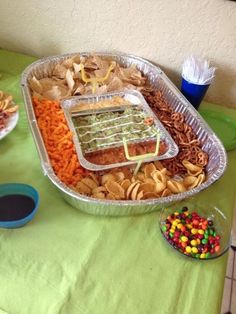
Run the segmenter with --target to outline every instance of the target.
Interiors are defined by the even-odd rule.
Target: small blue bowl
[[[39,202],[39,196],[37,191],[31,186],[26,184],[18,183],[11,183],[7,184],[0,184],[0,228],[18,228],[23,226],[27,223],[32,220],[38,208]],[[14,207],[19,206],[19,211]],[[23,207],[27,205],[28,209]],[[14,216],[18,218],[14,219]],[[18,204],[15,206],[16,202]],[[14,204],[12,203],[14,200]]]

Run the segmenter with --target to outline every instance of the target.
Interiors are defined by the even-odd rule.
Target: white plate
[[[6,125],[6,127],[4,129],[0,130],[0,140],[2,139],[12,131],[15,127],[18,121],[19,117],[19,112],[17,111],[11,115],[8,119]]]

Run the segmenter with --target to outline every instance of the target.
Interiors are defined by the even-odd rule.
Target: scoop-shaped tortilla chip
[[[107,189],[103,186],[97,186],[99,187],[95,187],[92,191],[92,194],[96,194],[102,192],[107,192]]]
[[[157,193],[153,192],[145,192],[143,195],[142,199],[152,199],[160,197],[159,196]]]
[[[106,196],[106,199],[111,200],[115,200],[116,199],[114,195],[112,193],[108,193]]]
[[[108,192],[114,195],[116,199],[124,199],[125,197],[125,191],[117,182],[113,181],[112,182],[111,180],[106,182],[105,186]]]
[[[157,182],[155,185],[155,192],[159,194],[160,193],[166,188],[166,185],[161,182]]]
[[[165,174],[162,171],[156,170],[151,173],[151,177],[153,178],[156,183],[162,182],[160,183],[163,183],[166,187],[167,178]]]
[[[183,160],[182,163],[187,170],[188,174],[194,176],[198,176],[201,172],[202,174],[203,169],[204,168],[193,164],[187,160]]]
[[[124,179],[120,184],[122,188],[124,188],[125,191],[128,189],[131,184],[131,181],[128,179]]]
[[[99,193],[92,194],[91,196],[98,199],[105,199],[106,198],[105,193],[101,192],[97,192]]]
[[[156,189],[154,181],[152,182],[146,182],[141,184],[139,190],[139,191],[148,192],[155,192],[155,187]]]
[[[93,189],[99,186],[98,185],[93,179],[92,179],[88,177],[84,178],[80,181],[83,183],[89,187],[89,188]]]
[[[188,187],[194,184],[197,180],[198,179],[194,176],[186,176],[185,178],[184,176],[183,183],[186,187]]]
[[[145,192],[142,191],[138,192],[136,199],[137,200],[141,200],[143,197],[144,193]]]
[[[138,192],[140,185],[140,183],[136,184],[136,185],[133,189],[131,193],[131,198],[132,200],[136,200]]]
[[[85,184],[82,182],[78,182],[76,186],[76,189],[79,193],[87,195],[91,195],[91,188],[90,188]]]
[[[163,191],[161,195],[161,197],[166,197],[172,195],[171,191],[167,188],[164,190]]]
[[[192,184],[188,186],[188,189],[192,189],[198,186],[204,182],[205,178],[205,174],[203,173],[199,175],[197,176],[199,177],[194,177],[195,179]]]
[[[171,192],[176,194],[179,193],[186,191],[186,189],[183,183],[175,180],[168,180],[167,183],[167,187]]]
[[[148,163],[150,164],[146,164],[144,167],[144,173],[146,178],[152,177],[151,176],[152,172],[156,171],[156,167],[155,167],[154,163]]]
[[[106,182],[111,181],[115,181],[115,175],[110,173],[107,173],[103,175],[101,179],[101,184],[104,185],[105,185]]]
[[[134,188],[134,187],[140,182],[136,181],[132,183],[131,184],[128,188],[126,194],[126,198],[129,199],[132,191]]]

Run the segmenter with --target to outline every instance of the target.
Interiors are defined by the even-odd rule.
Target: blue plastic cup
[[[188,100],[194,107],[197,111],[199,107],[201,102],[203,99],[210,85],[210,84],[205,85],[201,85],[188,82],[188,81],[183,78],[182,79],[181,92]]]

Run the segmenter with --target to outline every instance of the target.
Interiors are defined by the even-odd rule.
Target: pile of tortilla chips
[[[164,197],[174,194],[177,194],[191,189],[200,185],[205,179],[205,174],[202,167],[194,165],[186,160],[183,163],[188,175],[182,178],[173,178],[166,168],[164,168],[161,162],[157,161],[143,165],[140,171],[135,176],[125,168],[122,168],[116,171],[114,170],[101,176],[91,173],[80,181],[73,189],[82,194],[100,199],[119,200],[143,200]]]
[[[102,58],[96,55],[90,55],[87,57],[78,55],[67,59],[55,65],[52,71],[52,76],[39,79],[34,76],[29,81],[29,85],[31,89],[33,97],[41,98],[41,97],[53,100],[60,100],[72,96],[79,95],[92,94],[92,84],[86,83],[82,80],[81,69],[83,65],[86,77],[92,79],[105,77],[111,63],[113,63],[113,68],[106,80],[97,84],[96,90],[96,94],[102,94],[108,92],[119,91],[125,88],[139,90],[148,89],[148,84],[146,79],[138,69],[133,65],[127,68],[123,67],[114,61]]]

